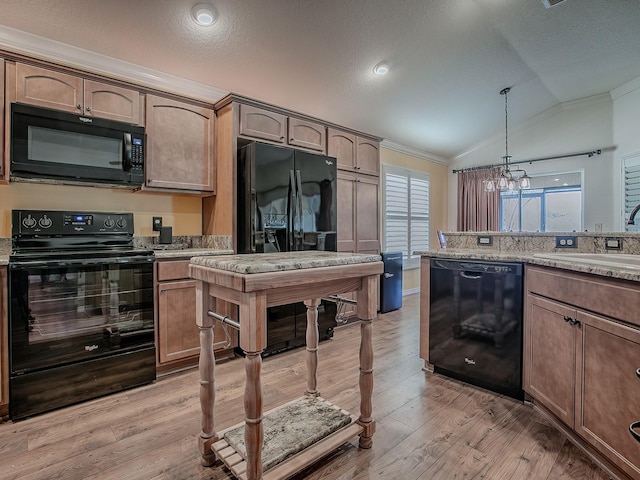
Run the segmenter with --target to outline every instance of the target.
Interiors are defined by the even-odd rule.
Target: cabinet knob
[[[165,294],[166,293],[166,289],[164,289],[160,290],[161,295],[162,294]]]
[[[639,367],[636,371],[636,375],[637,375],[639,379],[640,377],[640,369]]]
[[[86,111],[91,112],[92,109],[91,106],[87,106],[86,109]]]
[[[81,110],[82,108],[81,104],[78,103],[76,106],[77,109]]]
[[[280,140],[284,140],[285,138],[285,136],[281,136],[280,139]]]

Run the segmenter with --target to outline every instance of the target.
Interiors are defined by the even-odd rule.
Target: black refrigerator
[[[240,148],[238,152],[238,171],[237,252],[243,254],[252,253],[256,254],[308,250],[336,251],[337,210],[336,199],[337,180],[336,159],[322,155],[254,142]],[[302,302],[278,307],[270,307],[267,312],[267,345],[264,356],[304,345],[306,328],[306,308]],[[336,324],[336,303],[324,300],[319,308],[318,328],[320,341],[331,338]]]

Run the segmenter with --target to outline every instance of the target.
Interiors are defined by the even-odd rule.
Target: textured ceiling
[[[163,72],[258,99],[350,127],[448,159],[504,130],[504,102],[498,92],[505,86],[513,87],[509,97],[509,124],[518,124],[559,103],[608,92],[640,75],[640,0],[568,0],[548,10],[540,0],[251,0],[0,0],[0,24]],[[199,1],[214,4],[221,18],[212,28],[197,27],[190,21],[190,7]],[[388,76],[373,76],[372,67],[384,59],[392,66]]]

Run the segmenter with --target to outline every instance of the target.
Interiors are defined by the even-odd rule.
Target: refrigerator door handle
[[[250,194],[251,198],[250,219],[250,243],[251,253],[256,253],[256,233],[257,229],[256,226],[256,222],[258,217],[256,214],[258,208],[257,201],[256,193],[255,189],[251,189],[251,193]]]
[[[299,242],[299,246],[298,250],[304,250],[304,240],[303,217],[302,196],[301,177],[300,170],[296,170],[296,197],[298,205],[297,211],[298,221],[298,228],[297,235]]]
[[[286,251],[297,250],[297,221],[298,217],[297,206],[297,199],[295,175],[294,170],[290,170],[289,189],[288,221],[289,229],[288,227],[289,237],[289,246]]]

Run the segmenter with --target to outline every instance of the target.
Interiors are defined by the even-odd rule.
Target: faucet
[[[632,211],[629,218],[627,222],[627,225],[635,225],[635,217],[638,212],[639,210],[640,212],[640,204],[638,204]]]

